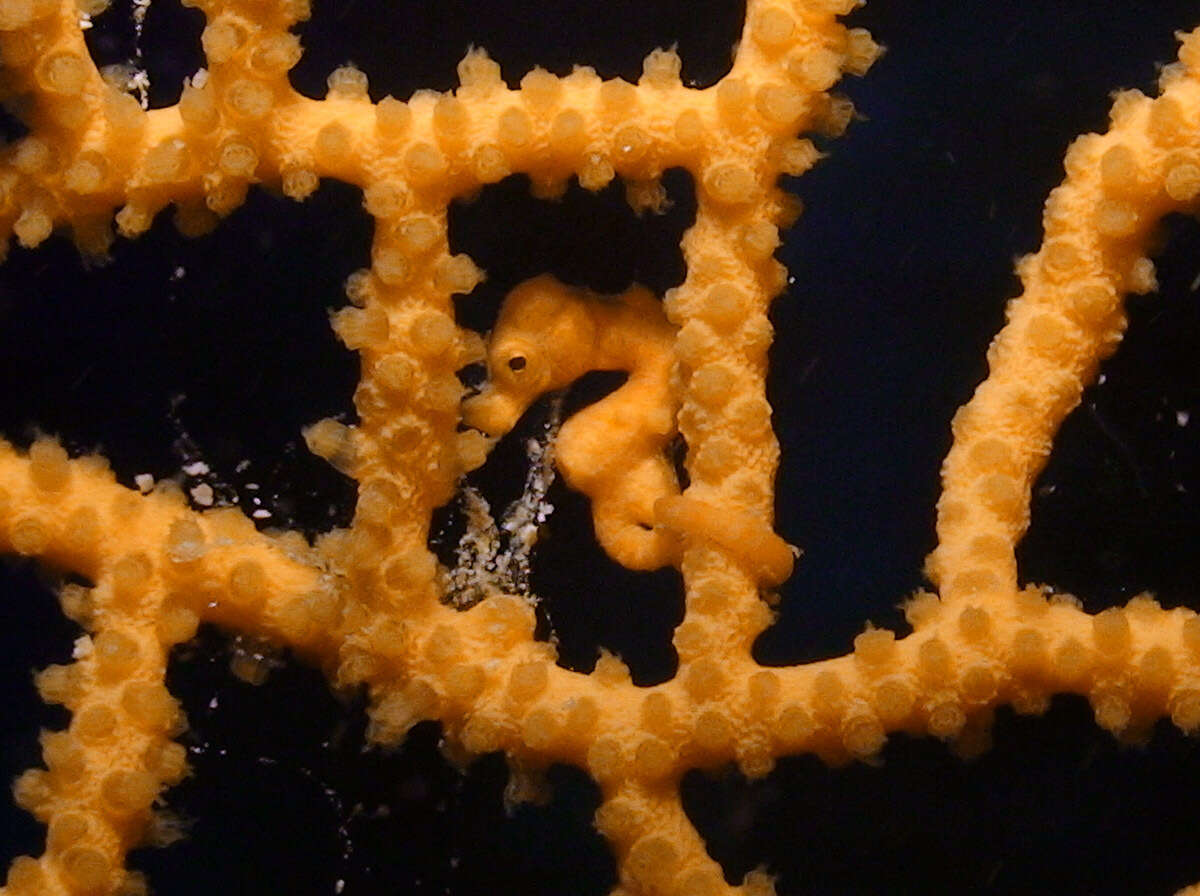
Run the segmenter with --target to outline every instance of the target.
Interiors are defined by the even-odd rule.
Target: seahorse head
[[[563,284],[551,275],[541,275],[518,285],[505,298],[495,327],[489,339],[487,356],[488,380],[480,393],[463,403],[463,418],[465,423],[493,436],[500,436],[511,430],[525,410],[542,394],[566,386],[590,369],[588,365],[595,342],[596,328],[583,291]]]

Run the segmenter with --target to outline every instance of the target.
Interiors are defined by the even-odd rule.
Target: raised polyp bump
[[[619,78],[603,82],[599,92],[601,106],[606,112],[615,113],[625,112],[637,102],[636,88],[631,84]]]
[[[34,676],[35,685],[42,700],[52,704],[70,705],[81,694],[79,666],[73,665],[60,665],[54,664],[43,669]]]
[[[206,25],[201,36],[201,44],[209,64],[219,64],[229,61],[244,44],[246,35],[244,26],[230,16],[220,16]]]
[[[406,356],[398,354],[390,354],[379,359],[376,363],[374,369],[374,380],[384,389],[396,396],[407,396],[412,390],[417,376],[417,367],[414,361]]]
[[[655,736],[647,736],[642,738],[634,752],[634,773],[643,778],[654,780],[663,778],[670,774],[675,767],[676,757],[674,750],[663,740]]]
[[[652,834],[635,842],[628,852],[627,867],[633,878],[653,892],[662,892],[679,870],[680,858],[677,847],[668,837],[661,834]]]
[[[137,641],[124,632],[114,629],[107,629],[97,634],[94,640],[94,652],[98,675],[104,680],[112,681],[128,678],[137,667],[140,653]]]
[[[1169,95],[1159,97],[1151,104],[1147,130],[1152,139],[1160,145],[1171,146],[1186,140],[1191,130],[1188,113],[1176,97]]]
[[[1186,202],[1195,198],[1200,192],[1200,165],[1190,162],[1181,162],[1170,166],[1164,179],[1164,188],[1170,198],[1178,202]]]
[[[117,816],[129,815],[147,809],[157,793],[158,783],[150,773],[140,770],[117,770],[110,772],[102,779],[100,791],[104,808],[110,813]]]
[[[1092,620],[1093,637],[1096,648],[1103,655],[1114,656],[1122,654],[1129,649],[1131,638],[1130,629],[1125,611],[1120,608],[1109,608],[1094,616]]]
[[[523,109],[513,106],[504,110],[499,117],[497,127],[497,139],[504,146],[511,149],[519,149],[524,147],[531,141],[533,133],[532,124],[529,115]]]
[[[435,264],[434,279],[436,287],[446,292],[458,294],[468,294],[485,278],[483,273],[467,254],[446,255]]]
[[[961,611],[958,618],[959,628],[963,635],[970,640],[975,641],[981,640],[989,634],[991,625],[991,618],[987,611],[977,606],[966,606]]]
[[[13,234],[17,236],[17,241],[25,248],[34,248],[48,239],[54,228],[54,219],[43,206],[42,202],[32,202],[21,210],[17,220],[13,222],[12,228]]]
[[[614,163],[618,168],[625,169],[642,161],[648,153],[651,144],[650,139],[644,130],[636,125],[629,125],[620,129],[614,136],[612,146]]]
[[[590,152],[584,157],[578,173],[578,181],[583,188],[593,192],[601,190],[611,182],[615,174],[612,162],[607,155],[600,152]]]
[[[869,667],[880,667],[889,662],[895,653],[895,633],[886,629],[879,629],[869,628],[854,638],[854,655],[857,660]]]
[[[997,686],[996,677],[990,666],[985,663],[978,663],[965,669],[961,679],[961,688],[965,698],[977,704],[986,703],[995,695]]]
[[[716,698],[725,685],[727,677],[717,661],[709,657],[702,657],[689,665],[684,675],[684,686],[694,700],[699,701],[710,700]]]
[[[121,697],[121,706],[138,725],[150,731],[165,730],[171,725],[178,712],[178,706],[165,687],[160,682],[142,681],[131,681],[124,686]]]
[[[1036,629],[1026,627],[1017,631],[1013,638],[1011,664],[1015,673],[1028,677],[1037,677],[1043,675],[1047,670],[1048,661],[1045,636]]]
[[[746,224],[740,229],[739,240],[741,246],[754,261],[761,262],[770,258],[775,250],[781,243],[777,226],[767,221],[754,221]]]
[[[256,73],[266,77],[278,76],[289,70],[300,60],[302,53],[299,37],[289,32],[263,35],[257,40],[250,56],[250,66]]]
[[[816,164],[820,157],[820,153],[812,142],[807,139],[786,139],[776,144],[773,153],[775,162],[781,172],[793,176],[799,176],[804,174]]]
[[[88,66],[84,59],[77,53],[70,51],[63,51],[48,55],[37,65],[36,76],[40,85],[47,90],[65,96],[76,96],[81,93],[86,82]]]
[[[209,86],[197,86],[189,80],[183,87],[177,108],[185,127],[198,131],[205,131],[215,126],[218,119],[215,91]]]
[[[404,135],[411,123],[411,110],[407,104],[389,95],[385,97],[375,106],[376,126],[381,135],[386,139],[395,139]]]
[[[534,698],[544,690],[548,682],[548,670],[545,662],[537,661],[526,661],[515,665],[510,673],[508,687],[508,693],[511,698],[518,703],[525,702]]]
[[[923,641],[918,649],[918,667],[921,675],[931,680],[944,683],[951,679],[954,673],[953,662],[950,651],[945,641],[938,637],[933,637]]]
[[[64,175],[64,185],[73,192],[84,195],[97,192],[103,185],[108,166],[106,161],[100,154],[89,151],[81,152],[70,165]]]
[[[487,682],[486,675],[482,667],[473,663],[456,663],[447,670],[444,678],[447,694],[452,698],[460,700],[469,700],[480,694]]]
[[[117,560],[112,569],[112,586],[113,594],[118,603],[127,604],[139,599],[149,586],[153,565],[145,554],[137,552],[124,555]]]
[[[1200,729],[1200,690],[1193,688],[1181,688],[1173,695],[1169,705],[1172,722],[1186,733],[1193,734]]]
[[[1013,477],[999,473],[982,476],[977,486],[978,495],[992,511],[1002,518],[1010,518],[1019,511],[1023,498],[1023,491],[1020,485]]]
[[[593,777],[602,784],[615,779],[623,775],[627,765],[627,758],[621,741],[612,735],[604,735],[595,740],[587,752],[587,763]]]
[[[699,367],[705,359],[713,354],[716,343],[715,335],[707,324],[702,321],[693,319],[689,321],[678,331],[675,342],[675,354],[683,362],[693,367]]]
[[[117,718],[111,707],[103,703],[93,703],[84,707],[74,715],[70,730],[79,740],[89,744],[95,744],[106,740],[114,734],[117,726]]]
[[[319,185],[319,180],[315,172],[305,167],[288,167],[282,173],[282,188],[284,195],[295,201],[303,201],[315,191]]]
[[[548,707],[538,707],[526,715],[522,723],[521,730],[522,738],[529,747],[538,750],[546,749],[550,747],[562,732],[562,720],[556,712]]]
[[[508,155],[497,146],[492,144],[482,144],[475,149],[471,156],[471,168],[477,180],[481,183],[489,184],[498,182],[511,174],[512,170]]]
[[[402,183],[386,180],[377,180],[368,185],[364,190],[363,197],[364,207],[371,216],[378,219],[388,219],[397,217],[407,206],[409,199],[408,191]]]
[[[1014,465],[1012,451],[1008,442],[1000,438],[994,437],[986,437],[973,443],[968,452],[969,461],[975,469],[981,472],[1007,472],[1012,470]]]
[[[767,51],[777,51],[791,43],[795,30],[795,21],[783,7],[771,5],[761,9],[751,21],[751,35]]]
[[[341,122],[333,121],[323,126],[317,133],[314,143],[314,151],[318,160],[327,166],[334,166],[348,163],[352,148],[352,142],[349,130]]]
[[[268,584],[265,572],[261,564],[254,560],[243,560],[234,565],[228,576],[227,600],[234,606],[252,613],[264,604],[267,596]]]
[[[878,718],[869,713],[859,713],[848,717],[842,725],[840,734],[843,746],[854,756],[862,758],[873,756],[881,749],[886,739],[886,735]]]
[[[723,204],[738,205],[747,203],[754,199],[757,189],[757,182],[751,169],[741,163],[731,162],[717,165],[707,170],[703,179],[704,188],[715,200]]]
[[[491,59],[485,50],[478,48],[471,48],[457,65],[457,73],[461,86],[466,88],[487,91],[495,90],[502,86],[501,69],[498,63]]]
[[[733,283],[722,282],[715,285],[708,291],[700,310],[701,316],[717,330],[731,331],[744,322],[747,313],[745,293]]]
[[[455,661],[464,649],[461,635],[453,627],[443,624],[437,626],[431,634],[426,644],[425,653],[426,660],[436,667],[443,667]]]
[[[67,453],[57,441],[49,439],[38,439],[31,445],[29,454],[30,462],[30,473],[35,485],[43,491],[58,491],[65,487],[69,478],[70,466]]]
[[[735,121],[742,118],[746,109],[752,101],[752,93],[750,87],[740,78],[726,77],[717,86],[717,107],[720,114],[728,120]]]
[[[938,700],[929,708],[927,724],[930,734],[942,740],[949,740],[955,738],[962,732],[967,720],[962,704],[954,696],[947,696]]]
[[[1092,670],[1094,658],[1090,649],[1083,644],[1076,638],[1070,637],[1056,648],[1053,659],[1053,670],[1056,676],[1071,686],[1078,686],[1087,680]]]
[[[1102,235],[1113,238],[1122,238],[1132,235],[1137,229],[1140,223],[1138,212],[1134,206],[1124,201],[1115,199],[1103,199],[1097,205],[1093,214],[1093,224]]]
[[[873,704],[876,711],[885,724],[898,725],[906,719],[912,711],[916,697],[912,687],[902,678],[890,678],[881,682],[875,690]]]
[[[1120,734],[1125,730],[1131,720],[1131,709],[1128,701],[1125,696],[1115,690],[1104,688],[1098,688],[1089,697],[1092,706],[1095,719],[1098,725],[1114,734]]]
[[[1047,276],[1055,280],[1070,280],[1073,276],[1077,276],[1080,269],[1085,264],[1085,258],[1076,242],[1068,238],[1056,238],[1048,241],[1041,250],[1042,267]]]
[[[783,84],[764,84],[756,91],[755,104],[759,113],[766,121],[785,127],[791,127],[807,112],[807,101],[806,94],[798,88]]]
[[[545,107],[551,105],[559,98],[562,88],[562,82],[555,75],[540,67],[536,67],[531,70],[521,79],[520,86],[522,98],[535,107]]]
[[[687,108],[680,113],[674,124],[674,135],[677,142],[685,148],[693,148],[702,144],[705,136],[705,128],[703,120],[699,112],[693,108]]]
[[[441,176],[446,168],[446,160],[440,151],[433,145],[423,140],[412,145],[405,154],[405,164],[412,176],[420,182],[427,183]]]
[[[638,83],[660,88],[666,88],[680,84],[680,76],[682,63],[680,58],[674,50],[665,50],[660,48],[652,51],[645,58],[643,65],[643,75]]]
[[[1117,143],[1110,147],[1101,155],[1099,168],[1101,180],[1105,190],[1115,195],[1123,195],[1138,191],[1140,187],[1140,168],[1136,154],[1127,144]]]
[[[371,270],[385,286],[397,286],[405,282],[410,276],[412,267],[408,258],[402,251],[392,248],[380,248],[373,253]]]
[[[270,88],[260,81],[248,78],[241,78],[234,81],[229,87],[224,96],[226,105],[234,116],[251,121],[265,117],[271,108],[274,97]],[[318,135],[318,148],[320,145],[320,135]]]
[[[1137,667],[1137,680],[1142,689],[1153,697],[1160,698],[1169,688],[1175,676],[1175,666],[1170,652],[1164,647],[1160,645],[1151,648],[1142,655]]]
[[[62,812],[55,815],[51,820],[48,826],[47,837],[47,850],[54,853],[60,853],[73,846],[85,837],[89,828],[87,817],[79,812]]]
[[[775,736],[785,748],[794,749],[803,746],[815,732],[816,727],[811,715],[806,708],[798,704],[788,704],[781,709],[775,721],[774,730]]]
[[[692,463],[692,468],[696,475],[708,482],[716,482],[736,469],[741,458],[737,443],[731,438],[721,435],[716,435],[704,442],[698,450]]]
[[[469,122],[469,114],[465,103],[453,96],[441,96],[434,105],[433,118],[434,129],[443,144],[456,145],[468,138],[467,130]]]
[[[664,693],[660,691],[652,691],[643,697],[639,710],[640,720],[647,730],[661,734],[669,731],[673,723],[674,715],[670,698]]]
[[[551,123],[550,136],[552,146],[561,153],[569,153],[578,152],[586,142],[586,122],[583,116],[578,110],[568,109],[556,114]]]
[[[62,869],[66,884],[71,893],[80,895],[99,892],[107,886],[112,870],[112,864],[104,854],[95,848],[84,846],[78,846],[67,851],[62,860]]]
[[[334,69],[327,77],[327,97],[336,99],[355,100],[368,100],[368,78],[365,72],[352,65],[345,65]]]
[[[333,418],[324,418],[301,431],[307,447],[314,455],[324,458],[339,470],[349,470],[353,465],[355,453],[351,429]]]
[[[696,718],[693,729],[694,738],[700,747],[711,752],[721,752],[728,749],[734,737],[734,730],[731,720],[726,712],[720,709],[713,708],[702,711]]]
[[[199,624],[199,620],[195,612],[185,607],[168,605],[163,607],[156,623],[156,634],[160,642],[167,645],[178,644],[189,640],[195,636]]]

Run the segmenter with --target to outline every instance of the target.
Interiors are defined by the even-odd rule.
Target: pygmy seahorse
[[[566,285],[546,274],[518,284],[505,298],[487,346],[488,379],[479,393],[463,402],[463,422],[496,438],[508,433],[539,395],[565,388],[590,371],[626,371],[629,379],[609,395],[574,414],[563,425],[556,444],[556,463],[569,486],[589,496],[597,540],[613,559],[630,569],[649,570],[671,563],[678,554],[677,538],[668,530],[655,527],[655,502],[679,493],[679,483],[666,451],[675,434],[678,403],[670,384],[675,333],[655,295],[638,284],[613,297]]]

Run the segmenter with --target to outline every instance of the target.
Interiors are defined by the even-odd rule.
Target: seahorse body
[[[509,432],[523,413],[540,395],[566,387],[589,371],[627,371],[629,379],[609,395],[572,416],[563,426],[556,445],[556,462],[568,485],[590,497],[597,540],[613,558],[629,569],[654,569],[673,561],[678,547],[671,533],[654,527],[654,502],[680,492],[676,476],[665,450],[676,433],[677,402],[670,385],[675,329],[667,320],[659,302],[646,288],[635,285],[618,296],[604,296],[563,284],[551,276],[542,275],[516,286],[505,299],[487,347],[488,381],[480,393],[463,403],[463,421],[495,437]]]

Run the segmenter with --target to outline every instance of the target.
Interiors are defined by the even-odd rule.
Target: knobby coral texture
[[[76,5],[75,0],[0,0],[0,92],[5,106],[0,222],[12,234],[0,279],[0,547],[8,557],[0,603],[5,705],[0,771],[16,781],[0,839],[9,895],[161,892],[765,894],[911,892],[1172,893],[1200,879],[1194,812],[1200,777],[1200,605],[1195,591],[1200,408],[1195,203],[1200,191],[1200,39],[1194,2],[1112,3],[1101,14],[1065,5],[756,0],[745,3],[406,4],[253,0]]]

